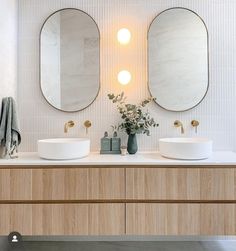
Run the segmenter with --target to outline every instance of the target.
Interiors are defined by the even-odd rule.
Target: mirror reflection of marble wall
[[[189,10],[181,8],[173,8],[165,11],[160,14],[155,18],[150,26],[148,34],[148,60],[149,88],[151,95],[155,97],[158,104],[165,109],[172,111],[182,111],[190,109],[198,104],[204,97],[208,88],[208,35],[206,27],[201,18],[196,14]]]
[[[42,28],[40,40],[40,66],[41,88],[44,96],[49,103],[57,109],[70,112],[75,111],[82,110],[93,102],[97,95],[99,90],[99,31],[97,26],[93,19],[84,12],[74,9],[65,9],[55,13],[47,19]]]

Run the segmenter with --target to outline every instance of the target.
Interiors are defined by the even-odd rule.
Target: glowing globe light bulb
[[[119,72],[118,75],[118,79],[119,83],[123,85],[127,85],[130,81],[131,80],[131,76],[130,72],[126,70],[123,70]]]
[[[129,30],[127,28],[123,28],[119,30],[117,34],[117,38],[120,44],[127,44],[129,43],[131,38],[131,34]]]

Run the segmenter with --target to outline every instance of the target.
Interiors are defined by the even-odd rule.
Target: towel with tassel
[[[7,97],[2,99],[2,105],[0,117],[0,146],[4,148],[5,150],[5,156],[10,157],[14,154],[14,151],[18,152],[18,147],[21,142],[21,137],[18,122],[15,100],[11,97]]]

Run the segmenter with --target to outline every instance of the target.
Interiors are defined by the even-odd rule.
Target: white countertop
[[[134,155],[128,155],[124,156],[118,155],[101,155],[98,153],[92,153],[87,157],[81,159],[61,161],[49,160],[41,159],[37,153],[19,153],[19,157],[15,159],[0,159],[0,166],[13,165],[11,166],[22,165],[77,165],[236,165],[236,153],[229,151],[220,151],[216,152],[213,152],[212,156],[208,159],[202,160],[196,160],[192,161],[182,160],[168,159],[161,156],[158,152],[142,153],[138,153]]]

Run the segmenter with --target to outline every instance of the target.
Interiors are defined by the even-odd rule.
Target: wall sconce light
[[[129,30],[127,28],[123,28],[119,30],[117,34],[117,38],[120,44],[124,44],[124,45],[129,43],[131,38],[131,34]]]
[[[119,72],[118,75],[118,79],[119,83],[123,85],[127,85],[130,81],[131,80],[131,76],[130,72],[126,70],[123,70]]]

